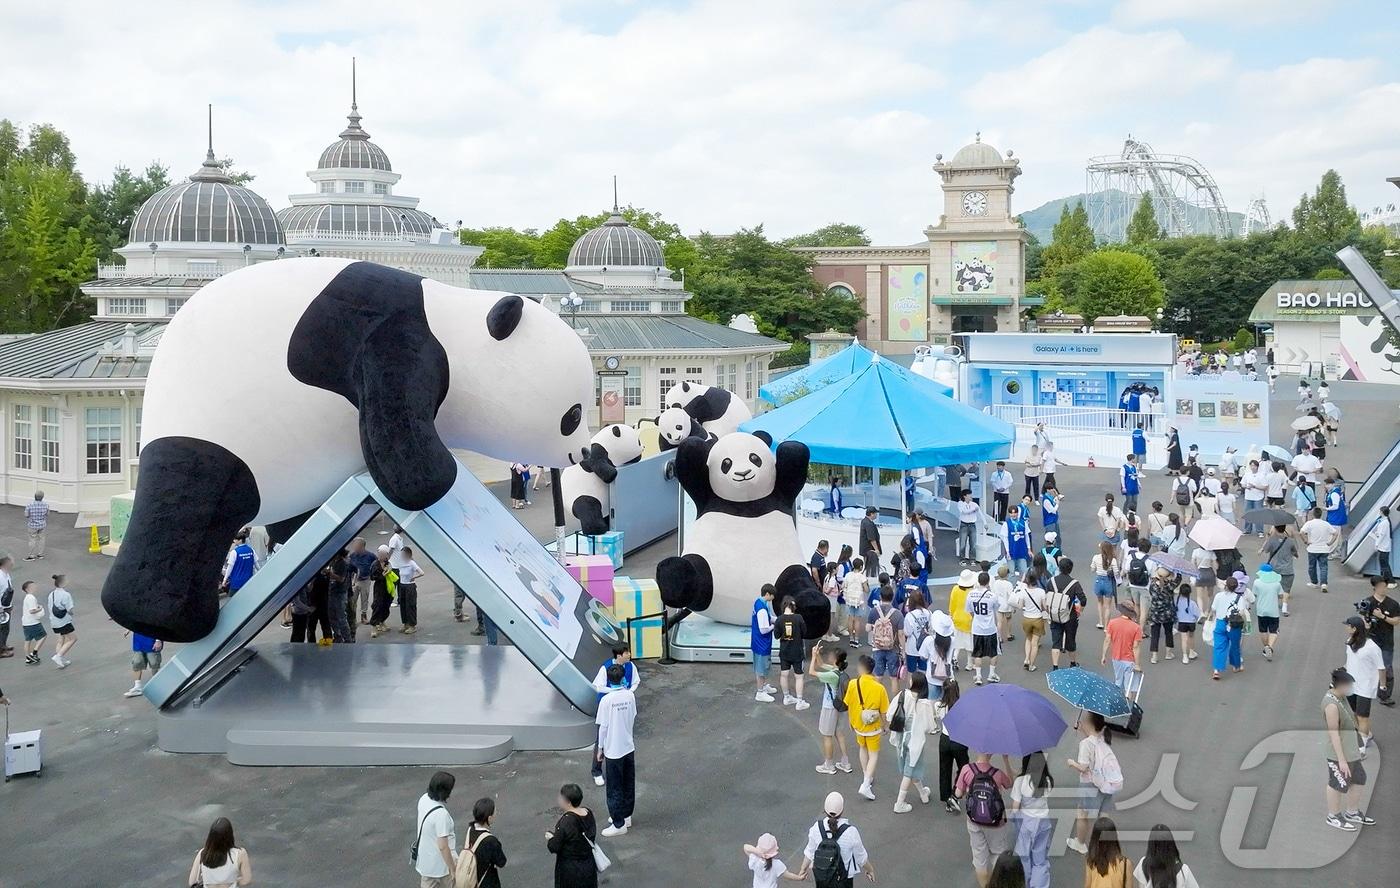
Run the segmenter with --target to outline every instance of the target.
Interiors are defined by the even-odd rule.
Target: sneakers
[[[1329,592],[1327,583],[1322,583],[1320,586],[1320,591],[1325,594]]]
[[[1182,665],[1188,665],[1193,657],[1187,655],[1184,652],[1180,661]]]
[[[1150,664],[1158,664],[1158,653],[1152,653],[1150,659]]]
[[[602,775],[596,775],[592,778],[596,786],[604,786],[605,780]]]
[[[913,810],[913,806],[906,801],[900,801],[895,804],[892,809],[894,813],[899,814],[907,813]]]
[[[1330,826],[1336,829],[1347,832],[1354,832],[1359,830],[1358,826],[1343,819],[1342,815],[1328,815],[1325,822]]]
[[[1199,655],[1197,651],[1191,650],[1189,660],[1193,660],[1197,659]]]
[[[133,687],[124,692],[123,697],[128,698],[132,698],[140,696],[143,694],[143,687],[140,682],[136,682]]]
[[[1317,584],[1313,582],[1309,582],[1306,584],[1307,588],[1317,588]]]
[[[763,691],[757,691],[754,698],[755,702],[769,703],[774,702],[775,698],[770,694]]]
[[[26,665],[35,665],[39,663],[40,659],[38,653],[31,653],[25,656],[24,661]]]
[[[924,786],[919,789],[919,794],[921,803],[926,805],[930,803],[931,795],[931,790],[928,786]]]
[[[836,763],[835,767],[843,773],[850,774],[854,770],[849,762],[844,760]]]
[[[625,824],[620,827],[610,824],[598,833],[605,837],[615,837],[627,834],[628,828]]]
[[[50,659],[60,669],[65,668],[70,664],[58,654],[54,654]]]
[[[1374,825],[1377,821],[1360,811],[1345,812],[1343,816],[1346,822],[1359,825]]]
[[[783,697],[783,706],[795,705],[800,699],[789,694],[785,693]]]
[[[817,772],[825,775],[833,775],[837,773],[837,769],[833,764],[827,763],[816,765],[814,769]]]
[[[1166,652],[1165,657],[1167,660],[1171,660],[1175,659],[1175,651],[1169,648]]]
[[[771,695],[775,694],[777,690],[775,687],[770,684],[765,683],[761,691],[766,694]]]
[[[1263,649],[1263,655],[1266,661],[1272,661],[1273,657],[1273,651],[1272,647],[1266,645]]]
[[[875,795],[873,791],[873,786],[869,783],[862,783],[857,793],[868,800],[875,800]]]
[[[1066,842],[1066,847],[1070,850],[1074,851],[1080,854],[1087,854],[1087,845],[1074,837],[1070,837]]]
[[[798,698],[794,705],[795,711],[802,711],[810,708],[810,703],[804,699]]]
[[[946,813],[951,814],[959,814],[959,808],[957,802],[952,799],[944,800],[944,808]]]
[[[416,634],[417,630],[416,626],[408,626],[403,628],[402,632],[406,635],[411,635]]]

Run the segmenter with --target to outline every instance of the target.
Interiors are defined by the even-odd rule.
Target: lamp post
[[[156,254],[159,246],[157,242],[152,242],[148,244],[148,248],[151,254],[152,262],[151,274],[154,278],[156,274]]]
[[[248,265],[252,249],[251,245],[245,243],[242,248],[245,268]]]
[[[582,305],[584,300],[575,293],[571,291],[568,295],[562,297],[560,301],[561,309],[569,312],[571,319],[571,325],[576,331],[577,327],[576,322],[578,312]]]

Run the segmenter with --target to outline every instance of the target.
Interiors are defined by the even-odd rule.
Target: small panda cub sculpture
[[[752,418],[752,413],[744,401],[727,390],[691,381],[683,381],[671,387],[662,403],[671,407],[680,407],[702,425],[706,432],[719,437],[738,431],[740,424]]]
[[[673,450],[685,439],[691,437],[707,437],[708,435],[703,426],[682,407],[675,406],[666,408],[657,418],[656,422],[658,429],[658,447],[663,452]]]
[[[642,447],[640,436],[635,428],[621,423],[604,427],[590,441],[589,454],[577,464],[565,468],[560,475],[561,490],[566,510],[580,522],[580,530],[587,535],[597,535],[609,532],[611,528],[610,486],[617,475],[617,467],[634,463],[641,459]]]
[[[696,505],[697,517],[686,535],[683,555],[662,560],[655,575],[666,606],[701,611],[717,621],[740,625],[749,624],[753,602],[764,584],[773,583],[779,603],[789,595],[795,600],[809,639],[824,636],[831,622],[830,606],[804,563],[794,521],[794,503],[806,480],[809,458],[807,446],[794,440],[782,443],[774,454],[768,434],[729,433],[717,439],[692,437],[684,439],[677,450],[676,471],[679,482]]]

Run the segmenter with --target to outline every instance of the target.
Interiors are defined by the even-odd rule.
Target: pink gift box
[[[580,584],[589,595],[606,606],[611,607],[614,600],[614,569],[611,559],[605,555],[574,555],[567,558],[565,566],[568,571]]]

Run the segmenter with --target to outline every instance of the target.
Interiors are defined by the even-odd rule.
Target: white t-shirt
[[[1283,471],[1278,471],[1270,470],[1266,477],[1267,481],[1266,486],[1266,495],[1270,498],[1278,499],[1283,497],[1287,476]]]
[[[847,606],[857,606],[864,610],[869,590],[869,578],[865,573],[851,570],[843,580],[843,596]]]
[[[1322,518],[1311,518],[1302,526],[1301,531],[1306,543],[1306,548],[1309,553],[1319,554],[1331,552],[1338,532],[1334,527]]]
[[[1116,534],[1126,521],[1123,512],[1115,506],[1109,511],[1108,506],[1101,506],[1098,511],[1098,517],[1101,528],[1107,533]]]
[[[50,614],[50,628],[56,630],[73,624],[72,615],[75,609],[75,605],[71,595],[66,589],[59,587],[51,591],[48,598],[48,606]],[[66,611],[65,616],[59,617],[54,612],[57,608]]]
[[[1193,565],[1199,569],[1213,569],[1216,565],[1216,557],[1213,551],[1202,548],[1196,548],[1192,552],[1190,557]]]
[[[443,803],[434,801],[426,793],[418,800],[416,821],[422,825],[419,835],[419,852],[415,867],[420,876],[432,878],[441,878],[449,874],[450,862],[444,860],[437,844],[438,837],[446,837],[449,849],[456,853],[455,826],[453,819]]]
[[[1117,558],[1111,558],[1107,566],[1103,562],[1102,553],[1093,556],[1091,563],[1091,569],[1096,576],[1109,576],[1117,572],[1118,562]]]
[[[1350,645],[1346,645],[1346,653],[1345,666],[1347,671],[1354,678],[1354,693],[1360,697],[1373,698],[1377,697],[1379,686],[1379,673],[1384,667],[1381,651],[1374,641],[1367,639],[1358,652],[1353,650]]]
[[[1377,551],[1388,553],[1392,550],[1393,532],[1387,517],[1378,517],[1373,524],[1368,534]],[[0,578],[0,591],[3,591],[4,583]]]
[[[1021,813],[1027,817],[1042,819],[1049,816],[1048,800],[1044,796],[1036,797],[1034,793],[1034,785],[1029,775],[1023,775],[1016,778],[1012,785],[1011,792],[1011,798],[1014,802],[1019,803]]]
[[[1011,601],[1021,608],[1025,619],[1035,620],[1044,618],[1045,614],[1042,607],[1045,593],[1037,586],[1023,583],[1018,585]]]
[[[927,635],[931,636],[931,615],[928,610],[923,608],[909,611],[904,617],[903,627],[905,635],[905,655],[919,657],[919,647],[915,641]]]
[[[22,605],[22,626],[39,625],[45,617],[46,613],[41,607],[36,596],[31,593],[25,593]],[[39,609],[39,613],[33,613],[34,609]]]
[[[1239,477],[1240,483],[1244,491],[1244,497],[1247,502],[1252,502],[1257,501],[1263,498],[1264,491],[1254,485],[1261,483],[1259,479],[1260,473],[1246,468],[1241,472]]]
[[[415,584],[417,579],[424,573],[414,560],[408,559],[406,560],[401,560],[401,564],[397,567],[400,584]]]
[[[1217,593],[1212,602],[1211,610],[1214,620],[1226,620],[1231,609],[1236,608],[1243,612],[1247,612],[1254,602],[1254,594],[1247,589],[1240,589],[1233,592],[1222,590]]]
[[[610,692],[600,701],[595,721],[599,728],[599,746],[606,758],[619,759],[635,751],[633,732],[637,710],[634,692],[628,689],[618,689]]]
[[[959,501],[957,506],[960,524],[973,524],[977,523],[981,507],[974,501],[969,500],[967,501]]]
[[[1237,497],[1235,493],[1231,492],[1224,492],[1216,496],[1216,502],[1219,512],[1222,516],[1233,516],[1235,510]]]
[[[396,568],[400,567],[404,560],[401,555],[401,551],[405,546],[402,535],[398,533],[394,533],[390,538],[387,545],[390,551],[389,563]]]
[[[997,608],[999,612],[1006,613],[1012,612],[1011,596],[1015,588],[1010,580],[998,577],[991,580],[990,589],[997,602]]]
[[[972,626],[971,631],[974,636],[980,635],[984,636],[997,634],[996,616],[997,606],[996,598],[989,589],[974,589],[969,591],[965,604],[965,608],[972,616]]]
[[[1322,470],[1322,461],[1312,454],[1305,453],[1293,458],[1293,467],[1302,477],[1305,482],[1312,483],[1316,481],[1316,473]]]
[[[1052,475],[1055,474],[1058,463],[1052,451],[1045,451],[1042,460],[1043,473]]]
[[[767,861],[755,854],[748,854],[748,867],[753,873],[753,888],[777,888],[780,879],[787,870],[786,866],[781,860],[776,858],[772,860],[771,868],[767,867]]]
[[[1218,496],[1221,489],[1221,479],[1208,475],[1201,480],[1201,486],[1210,492],[1212,496]]]

